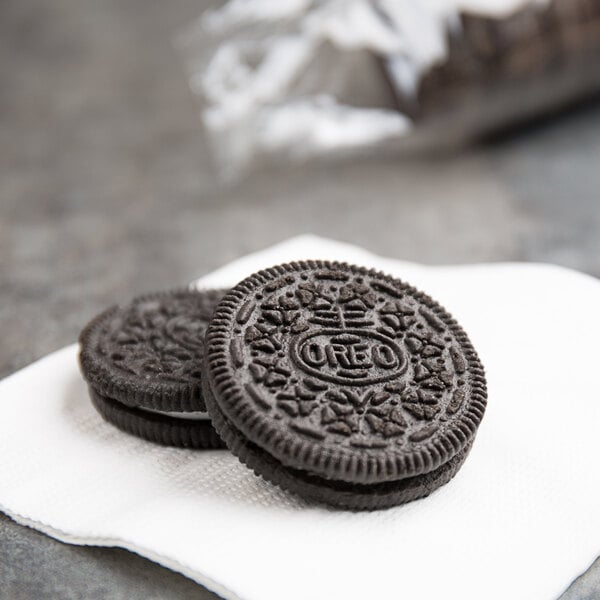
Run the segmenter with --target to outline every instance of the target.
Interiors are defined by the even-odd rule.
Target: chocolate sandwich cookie
[[[376,509],[404,503],[427,495],[454,477],[467,456],[484,413],[487,395],[483,368],[465,332],[442,306],[414,287],[376,271],[341,263],[309,261],[277,266],[252,275],[226,294],[219,304],[207,332],[203,385],[205,402],[215,428],[232,452],[260,476],[308,500],[351,509]]]
[[[185,289],[146,295],[135,299],[127,306],[110,308],[95,318],[85,327],[80,336],[80,366],[88,386],[93,404],[105,419],[125,431],[154,442],[177,446],[199,448],[217,448],[223,445],[213,429],[206,411],[201,386],[205,331],[215,306],[224,294],[223,290],[198,291]]]

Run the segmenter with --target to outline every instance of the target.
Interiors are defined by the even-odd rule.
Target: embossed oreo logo
[[[360,330],[322,330],[310,332],[296,339],[291,347],[292,360],[303,370],[309,374],[320,379],[344,384],[367,385],[390,379],[400,374],[406,366],[406,361],[400,348],[390,339],[376,332]]]

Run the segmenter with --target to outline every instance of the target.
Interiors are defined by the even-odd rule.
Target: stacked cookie
[[[454,477],[468,455],[486,406],[486,387],[483,368],[465,332],[449,314],[431,298],[407,284],[376,271],[340,263],[309,261],[277,266],[250,276],[221,297],[209,319],[205,338],[199,325],[196,338],[187,325],[182,340],[190,347],[190,336],[197,345],[197,359],[186,359],[184,368],[170,368],[164,376],[156,367],[134,368],[134,384],[123,386],[129,375],[110,380],[110,369],[99,374],[98,363],[129,365],[118,348],[126,346],[132,319],[126,317],[139,300],[126,309],[113,309],[94,320],[82,334],[81,364],[96,406],[107,419],[126,430],[166,443],[166,435],[147,435],[148,429],[123,425],[124,417],[113,418],[106,405],[159,423],[176,418],[169,412],[205,408],[217,433],[232,453],[261,477],[310,501],[351,509],[376,509],[404,503],[427,495]],[[180,315],[162,319],[161,331],[169,331],[169,360],[164,349],[158,364],[175,365],[171,321],[184,318]],[[161,300],[171,297],[158,295],[155,310],[162,315]],[[158,343],[155,334],[145,336],[146,343]]]

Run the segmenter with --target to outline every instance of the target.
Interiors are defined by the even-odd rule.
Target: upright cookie
[[[90,395],[95,406],[104,418],[123,430],[159,443],[188,447],[218,447],[222,445],[215,433],[206,414],[201,385],[201,369],[204,353],[204,334],[214,308],[225,291],[219,290],[199,291],[186,289],[147,295],[135,299],[127,306],[108,309],[90,322],[80,335],[80,363],[82,372],[90,388]]]
[[[465,332],[438,303],[409,285],[378,272],[341,263],[310,261],[277,266],[253,275],[236,286],[219,303],[208,330],[203,384],[206,406],[216,429],[233,453],[263,477],[310,500],[353,509],[372,509],[395,505],[427,495],[455,475],[469,451],[485,409],[486,387],[483,369]]]

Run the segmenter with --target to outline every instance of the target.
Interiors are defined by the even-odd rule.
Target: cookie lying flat
[[[204,352],[204,334],[214,308],[224,292],[219,290],[200,291],[190,290],[176,290],[143,296],[135,299],[127,306],[110,308],[91,321],[80,335],[80,367],[90,389],[90,395],[95,406],[105,419],[123,430],[154,442],[185,447],[208,448],[223,446],[206,416],[201,384],[202,377],[201,368]]]
[[[396,505],[426,496],[452,478],[466,459],[485,409],[486,387],[483,369],[465,332],[439,304],[409,285],[375,271],[339,263],[309,261],[278,266],[253,275],[236,286],[219,303],[208,330],[203,385],[207,409],[217,431],[233,453],[262,477],[307,499],[350,509],[373,509]]]

